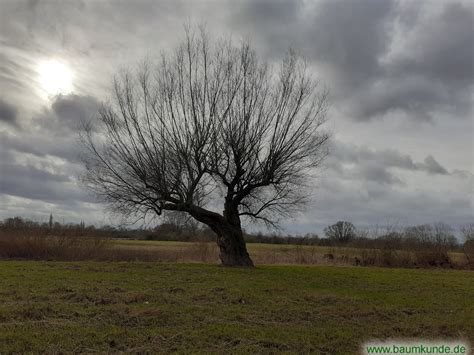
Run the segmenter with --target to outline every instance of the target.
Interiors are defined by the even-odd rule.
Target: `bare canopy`
[[[171,54],[163,55],[158,63],[141,65],[137,71],[123,72],[115,77],[112,96],[109,102],[102,105],[96,122],[87,127],[83,140],[86,150],[84,158],[86,169],[84,180],[90,188],[117,212],[144,216],[150,213],[160,215],[165,210],[185,212],[211,228],[216,233],[222,264],[227,265],[253,266],[242,237],[241,218],[273,224],[278,216],[289,215],[306,200],[304,188],[309,172],[320,166],[327,153],[328,134],[320,129],[325,121],[327,103],[327,92],[317,90],[317,83],[308,75],[305,63],[291,50],[276,69],[259,60],[254,50],[245,42],[237,46],[227,39],[212,43],[203,30],[197,35],[187,31],[185,39]],[[218,213],[209,209],[210,201],[218,192],[223,196],[223,213]]]

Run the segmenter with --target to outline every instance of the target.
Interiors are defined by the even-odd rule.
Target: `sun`
[[[73,74],[70,68],[64,63],[57,60],[46,60],[38,64],[40,65],[38,66],[39,82],[41,87],[48,96],[71,93],[73,90]]]

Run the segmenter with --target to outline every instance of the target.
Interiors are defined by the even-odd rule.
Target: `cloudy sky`
[[[343,218],[361,226],[393,222],[409,224],[443,221],[455,226],[473,221],[474,209],[473,95],[474,91],[474,6],[472,1],[453,0],[405,1],[386,0],[248,1],[226,0],[216,1],[104,1],[0,0],[0,218],[20,215],[44,221],[51,211],[58,220],[73,222],[84,219],[89,223],[114,223],[103,212],[103,207],[76,183],[81,167],[78,157],[77,130],[80,119],[92,117],[99,103],[107,97],[112,77],[120,68],[131,67],[146,56],[152,56],[173,47],[183,36],[183,22],[206,23],[208,31],[216,36],[229,35],[236,39],[249,38],[260,55],[269,61],[279,61],[290,45],[306,57],[315,73],[331,90],[330,128],[333,134],[330,157],[315,184],[314,198],[306,213],[284,223],[286,232],[312,232]]]

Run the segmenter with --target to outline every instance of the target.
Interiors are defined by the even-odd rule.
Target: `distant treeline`
[[[340,221],[325,228],[323,238],[316,234],[307,234],[303,236],[251,233],[246,232],[244,238],[249,243],[286,244],[296,245],[292,248],[275,248],[275,253],[280,250],[291,251],[299,263],[314,263],[314,254],[318,249],[310,246],[327,246],[324,256],[324,261],[364,266],[401,267],[461,267],[474,268],[474,223],[462,226],[459,230],[462,236],[462,241],[455,237],[453,228],[446,224],[441,223],[402,227],[392,225],[378,226],[368,229],[357,229],[351,222]],[[128,229],[109,226],[97,227],[81,222],[77,224],[63,224],[56,222],[51,215],[47,223],[41,223],[18,217],[6,219],[0,223],[0,258],[12,258],[50,260],[170,260],[168,251],[164,250],[162,255],[158,257],[144,251],[139,255],[129,250],[112,248],[113,243],[108,243],[113,239],[131,239],[194,242],[188,244],[194,260],[209,261],[209,246],[214,245],[215,235],[209,228],[187,219],[167,217],[164,222],[154,228]],[[355,257],[353,248],[358,249]],[[455,260],[452,252],[456,252]]]
[[[471,243],[474,238],[474,222],[460,227],[462,240],[456,239],[453,227],[443,223],[427,224],[404,227],[393,225],[376,226],[369,229],[357,229],[352,223],[345,221],[340,221],[324,229],[324,237],[314,233],[303,235],[285,235],[244,232],[244,238],[249,243],[288,244],[299,245],[338,246],[373,249],[385,249],[389,248],[403,250],[417,249],[427,246],[436,246],[452,250],[461,248],[465,242]],[[39,222],[19,217],[8,218],[0,222],[0,230],[22,229],[26,230],[43,230],[42,234],[59,235],[92,235],[113,238],[192,242],[193,241],[215,241],[215,233],[205,226],[179,215],[168,216],[165,222],[153,228],[128,229],[109,226],[96,227],[92,225],[87,225],[83,222],[62,224],[54,220],[52,214],[47,222]]]

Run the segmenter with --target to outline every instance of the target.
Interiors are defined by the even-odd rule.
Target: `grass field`
[[[45,353],[64,352],[109,352],[132,351],[136,352],[259,353],[306,353],[347,354],[356,353],[362,340],[392,338],[461,339],[474,342],[474,275],[473,271],[400,269],[320,266],[260,266],[254,269],[224,268],[216,265],[137,262],[66,262],[0,261],[0,353],[23,352]]]
[[[330,265],[354,265],[356,258],[364,261],[364,252],[375,253],[375,250],[339,246],[337,247],[302,245],[278,244],[247,243],[247,248],[253,260],[256,264],[307,264]],[[143,260],[140,256],[146,255],[149,260],[177,262],[194,262],[219,263],[217,243],[199,243],[164,241],[126,240],[114,240],[113,245],[117,248],[127,252],[127,255],[136,255],[137,260]],[[460,266],[466,264],[466,259],[464,254],[460,252],[449,252],[449,257],[453,264]],[[401,251],[401,254],[411,253]],[[331,254],[331,259],[327,258]]]

